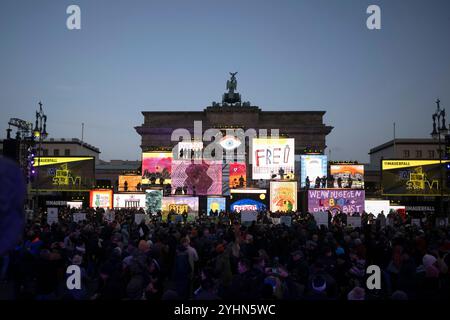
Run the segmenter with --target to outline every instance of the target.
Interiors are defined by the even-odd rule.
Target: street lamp
[[[42,104],[43,103],[39,102],[39,111],[36,111],[36,115],[35,126],[33,132],[33,137],[39,141],[37,153],[38,159],[38,170],[36,171],[37,177],[36,182],[37,180],[36,189],[36,209],[39,210],[39,184],[38,179],[40,167],[41,153],[42,146],[42,142],[48,135],[46,129],[46,125],[47,117],[44,113],[42,108]]]
[[[445,109],[440,109],[440,101],[438,98],[436,101],[437,107],[436,112],[432,115],[433,121],[433,130],[431,134],[434,139],[438,138],[438,148],[440,168],[440,192],[439,209],[439,213],[442,214],[443,208],[442,209],[443,191],[443,179],[442,156],[442,148],[441,144],[442,140],[441,137],[448,134],[448,130],[445,121],[445,115],[446,117]]]

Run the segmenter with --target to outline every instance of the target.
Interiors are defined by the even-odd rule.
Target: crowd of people
[[[164,222],[159,214],[135,223],[136,210],[116,210],[113,220],[106,220],[103,209],[86,209],[86,220],[73,222],[73,209],[64,209],[59,212],[58,222],[49,225],[44,210],[28,217],[22,240],[16,247],[0,258],[0,286],[4,299],[67,300],[247,300],[294,300],[379,300],[450,299],[450,279],[448,268],[450,261],[450,228],[437,226],[430,217],[419,226],[396,214],[363,215],[361,228],[346,226],[346,215],[329,216],[329,227],[317,225],[310,213],[293,213],[290,225],[272,223],[280,214],[259,213],[257,221],[241,225],[238,213],[220,213],[213,216],[202,215],[193,221]],[[381,288],[369,290],[366,285],[367,276],[366,269],[370,264],[381,267]],[[81,272],[81,288],[69,290],[66,285],[68,265],[79,265]]]

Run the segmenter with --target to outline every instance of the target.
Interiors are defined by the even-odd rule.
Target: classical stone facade
[[[185,128],[194,136],[194,121],[201,121],[203,130],[210,128],[218,128],[222,129],[231,128],[242,128],[244,131],[250,128],[257,129],[268,129],[270,135],[270,129],[279,129],[280,135],[295,138],[295,144],[296,154],[300,154],[304,153],[305,149],[310,149],[324,151],[326,147],[326,137],[331,131],[333,127],[323,124],[323,117],[326,111],[262,111],[258,106],[210,106],[199,112],[188,112],[184,111],[174,112],[154,112],[146,111],[142,112],[145,121],[142,125],[135,128],[137,132],[141,137],[141,145],[142,151],[146,151],[161,147],[172,148],[176,143],[171,141],[171,136],[174,129],[181,128]]]

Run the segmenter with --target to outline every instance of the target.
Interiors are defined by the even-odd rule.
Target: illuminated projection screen
[[[376,217],[382,210],[386,216],[390,211],[390,201],[388,200],[365,200],[365,212],[369,214],[370,213],[374,214]]]
[[[91,190],[90,193],[90,207],[93,208],[97,208],[112,209],[113,205],[113,191],[111,190]]]
[[[266,210],[266,205],[262,202],[251,199],[242,199],[232,203],[230,206],[230,210],[238,212],[243,211],[262,211]]]
[[[231,163],[229,166],[229,184],[230,188],[240,188],[238,187],[245,188],[246,186],[246,164],[244,163]]]
[[[301,187],[305,187],[305,181],[308,176],[311,183],[311,188],[314,187],[315,181],[317,177],[323,178],[322,177],[327,175],[327,155],[301,155]]]
[[[172,152],[144,152],[142,155],[142,184],[150,184],[152,179],[155,179],[155,184],[160,184],[160,178],[164,178],[164,184],[170,184],[171,172],[172,156]]]
[[[93,157],[36,157],[34,165],[37,171],[36,181],[33,184],[33,189],[38,189],[41,191],[89,191],[95,184],[95,162]]]
[[[212,209],[213,212],[218,211],[216,212],[225,211],[226,209],[226,199],[223,197],[208,197],[207,200],[207,215],[208,213],[208,216]]]
[[[145,193],[146,198],[145,201],[145,206],[147,213],[157,213],[157,212],[162,210],[162,205],[163,191],[161,190],[146,190],[146,195]]]
[[[177,149],[179,155],[174,155],[177,156],[173,159],[175,160],[185,160],[197,158],[202,158],[203,145],[203,141],[180,141],[174,149],[174,153]]]
[[[336,188],[364,189],[364,165],[356,165],[342,164],[340,165],[330,165],[330,173],[333,178],[333,187]]]
[[[177,214],[183,214],[184,212],[191,213],[198,215],[199,202],[198,197],[180,197],[174,196],[176,197],[162,197],[162,213],[167,214],[172,210]]]
[[[145,194],[134,194],[129,193],[125,194],[114,194],[114,208],[135,208],[139,209],[145,207]]]
[[[174,194],[177,188],[187,187],[188,193],[191,194],[201,195],[222,195],[222,161],[172,161],[172,193]]]
[[[297,182],[284,182],[270,181],[270,212],[293,212],[297,211]]]
[[[126,191],[137,191],[137,186],[142,183],[142,177],[137,175],[119,175],[119,181],[118,179],[119,185],[119,192]],[[126,188],[125,189],[125,185],[128,187]],[[125,183],[126,181],[127,185],[125,184]]]
[[[345,213],[347,214],[357,212],[362,213],[364,209],[365,199],[365,192],[362,190],[350,190],[342,189],[338,190],[334,189],[317,189],[313,190],[308,190],[308,210],[310,213],[326,211],[330,210],[333,215],[339,212]]]
[[[293,176],[294,172],[295,154],[295,146],[293,138],[254,138],[252,141],[252,179],[257,180],[262,179],[267,180],[279,177],[279,172],[280,168],[283,169],[285,174]]]
[[[381,181],[382,195],[403,196],[440,196],[440,165],[439,160],[382,160],[382,177]],[[443,160],[442,163],[444,174],[446,169],[447,164],[450,164],[450,160]],[[443,192],[446,196],[450,193],[444,182],[443,188]]]

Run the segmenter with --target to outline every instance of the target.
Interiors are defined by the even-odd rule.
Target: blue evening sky
[[[435,109],[435,98],[440,97],[442,106],[450,110],[450,0],[297,0],[293,1],[257,0],[70,0],[0,0],[0,138],[5,138],[8,119],[12,117],[33,121],[38,101],[42,100],[48,119],[48,130],[53,138],[81,138],[81,123],[85,122],[85,141],[101,148],[101,159],[140,159],[140,139],[133,127],[144,122],[140,111],[201,110],[213,101],[220,101],[230,71],[238,71],[238,89],[242,97],[265,110],[326,110],[325,123],[335,127],[327,140],[332,160],[351,160],[368,161],[368,149],[393,138],[393,122],[397,123],[397,137],[429,137],[432,127],[431,115]],[[372,32],[366,28],[366,8],[371,4],[378,4],[382,10],[382,30]],[[66,27],[66,7],[74,3],[81,7],[82,30],[70,32]]]

